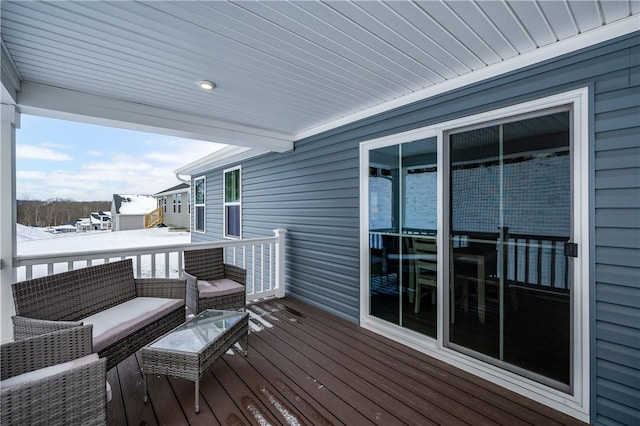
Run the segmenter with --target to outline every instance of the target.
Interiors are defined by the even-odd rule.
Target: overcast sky
[[[153,194],[169,188],[180,183],[174,175],[173,170],[200,158],[223,146],[215,143],[185,139],[61,120],[22,115],[20,128],[16,132],[16,199],[32,199],[69,198],[79,201],[110,201],[113,194]]]

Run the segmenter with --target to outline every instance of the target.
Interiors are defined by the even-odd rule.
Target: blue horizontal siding
[[[583,87],[593,89],[593,110],[590,119],[593,132],[592,233],[592,274],[590,281],[576,284],[590,287],[595,298],[592,302],[592,422],[604,424],[628,424],[639,419],[640,391],[637,381],[640,376],[640,304],[638,300],[640,276],[640,36],[639,32],[621,38],[430,98],[298,141],[291,153],[269,154],[243,162],[243,233],[245,237],[271,235],[274,228],[288,229],[286,276],[288,293],[356,323],[359,317],[359,209],[358,146],[360,142]],[[220,238],[222,233],[221,208],[221,169],[207,173],[207,236],[194,234],[194,241]]]

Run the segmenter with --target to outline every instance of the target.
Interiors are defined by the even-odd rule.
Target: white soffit
[[[294,135],[294,140],[299,140],[308,137],[400,107],[444,93],[471,84],[554,58],[575,51],[640,30],[640,15],[634,15],[618,22],[591,31],[538,49],[531,52],[481,69],[421,90],[351,114],[330,122],[299,133]]]
[[[17,104],[43,116],[47,110],[91,120],[105,119],[124,125],[154,127],[188,135],[191,128],[196,138],[209,134],[209,140],[283,152],[299,139],[477,81],[639,30],[639,1],[562,0],[550,1],[358,1],[343,2],[279,1],[226,2],[220,1],[2,1],[0,23],[3,48],[11,59],[12,67],[3,66],[2,82],[9,92],[8,71],[21,78]],[[197,80],[211,80],[218,86],[207,94],[196,87]]]

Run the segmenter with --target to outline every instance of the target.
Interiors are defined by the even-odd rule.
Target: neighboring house
[[[99,230],[111,230],[111,212],[99,212],[92,212],[88,218],[83,218],[79,219],[75,224],[77,231],[82,232],[86,231]]]
[[[423,100],[297,141],[293,152],[256,155],[248,151],[244,160],[218,153],[208,162],[193,163],[175,172],[190,175],[194,193],[192,242],[271,235],[274,228],[287,228],[286,293],[567,413],[615,418],[623,424],[637,424],[640,368],[639,228],[640,36],[638,32],[467,85],[454,87]],[[433,252],[418,253],[416,246],[430,240]],[[423,281],[422,261],[430,261],[430,278]]]
[[[157,206],[163,208],[163,224],[169,227],[190,229],[190,185],[185,182],[155,194],[154,195],[157,201]]]
[[[69,233],[76,232],[76,228],[74,225],[67,222],[61,225],[49,227],[47,230],[52,233],[56,234],[63,233]]]
[[[136,195],[114,194],[112,201],[111,209],[112,231],[119,231],[145,228],[145,216],[157,209],[156,200],[153,196],[147,195]]]

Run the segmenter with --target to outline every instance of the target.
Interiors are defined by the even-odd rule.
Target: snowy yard
[[[129,250],[134,250],[138,248],[158,247],[190,243],[190,232],[170,232],[168,228],[154,228],[137,230],[113,232],[109,231],[95,231],[79,233],[67,233],[53,234],[42,228],[32,228],[17,224],[16,228],[17,236],[17,252],[18,256],[44,255],[60,255],[72,253],[118,249]],[[151,255],[141,256],[141,272],[140,277],[150,277],[152,264]],[[169,277],[179,277],[178,262],[178,253],[170,253],[169,258]],[[157,254],[155,267],[157,276],[162,278],[165,274],[165,254]],[[33,267],[33,278],[46,275],[47,265],[38,265]],[[54,272],[62,272],[68,270],[68,266],[65,262],[54,264]],[[26,267],[19,267],[17,281],[26,279]],[[79,268],[85,266],[86,262],[74,262],[74,268]],[[103,259],[95,259],[93,265],[103,263]],[[137,261],[134,257],[134,269]]]

